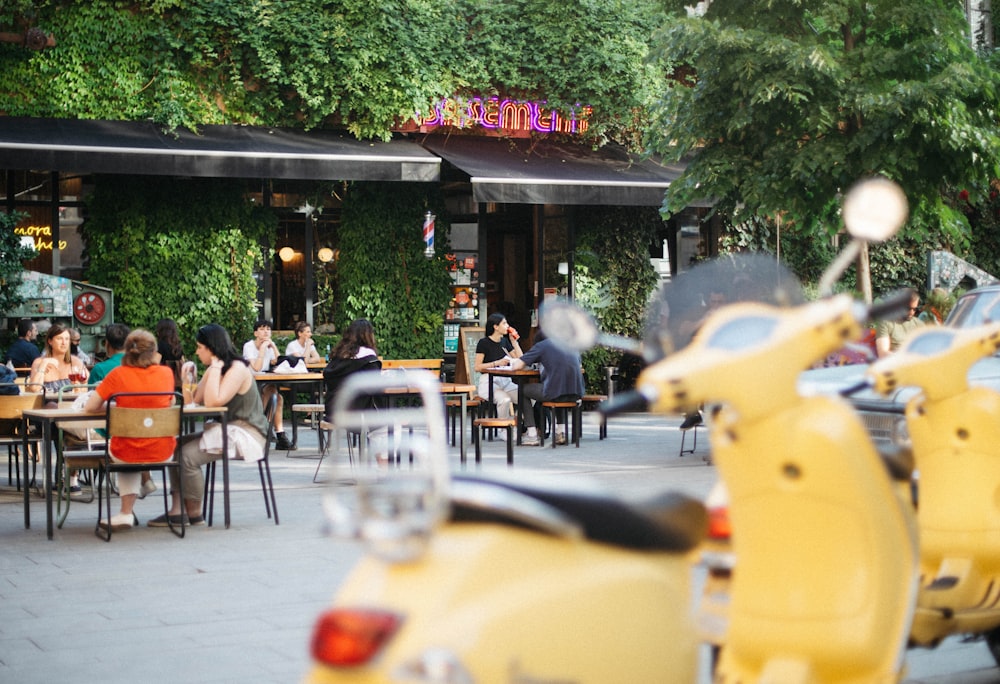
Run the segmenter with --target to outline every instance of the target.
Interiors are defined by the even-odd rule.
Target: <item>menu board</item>
[[[476,384],[478,380],[478,374],[474,372],[475,351],[479,340],[485,335],[485,327],[479,326],[460,326],[456,361],[455,382],[465,384]]]

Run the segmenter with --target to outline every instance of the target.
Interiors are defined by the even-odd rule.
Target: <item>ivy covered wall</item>
[[[257,286],[253,271],[264,263],[260,244],[272,244],[277,221],[270,212],[254,206],[245,198],[245,182],[216,179],[183,180],[149,176],[99,176],[89,206],[89,216],[81,228],[88,245],[88,277],[93,283],[114,289],[117,321],[152,330],[159,318],[174,318],[180,327],[182,341],[189,358],[193,352],[195,333],[200,326],[214,322],[225,326],[237,343],[250,337],[257,313]]]
[[[588,207],[586,220],[577,227],[577,248],[575,254],[575,294],[578,302],[593,314],[602,330],[634,338],[642,338],[647,302],[660,280],[650,261],[649,247],[656,242],[658,232],[662,227],[662,219],[655,207]],[[631,387],[641,365],[637,358],[623,358],[622,352],[605,348],[597,348],[583,355],[583,362],[588,391],[604,392],[605,366],[621,367],[623,387]]]
[[[152,0],[140,3],[117,0],[10,0],[0,4],[0,32],[32,25],[55,37],[56,46],[38,52],[0,42],[0,113],[10,116],[153,120],[169,128],[234,123],[311,128],[324,125],[346,127],[359,138],[388,138],[390,128],[447,96],[494,95],[545,101],[565,113],[587,104],[596,112],[590,133],[595,138],[640,139],[645,108],[653,94],[661,92],[664,72],[644,61],[652,31],[665,17],[654,0],[590,0],[556,4],[546,0],[333,0],[272,0],[268,2],[220,2],[216,0]]]
[[[450,298],[450,279],[442,256],[447,250],[447,222],[443,219],[436,185],[421,183],[356,183],[351,185],[344,198],[339,235],[340,239],[338,329],[342,330],[355,318],[367,318],[373,323],[380,354],[387,358],[441,358],[443,351],[443,313]],[[422,234],[422,216],[428,210],[438,215],[435,232],[436,256],[431,259],[425,258]]]

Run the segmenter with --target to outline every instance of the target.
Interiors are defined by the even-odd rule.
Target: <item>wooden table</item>
[[[23,428],[23,450],[27,455],[27,427],[31,422],[40,425],[42,430],[43,482],[46,504],[46,533],[49,540],[53,539],[54,534],[52,489],[51,476],[53,431],[63,424],[85,422],[104,422],[106,418],[106,411],[89,412],[70,408],[58,408],[52,409],[43,408],[39,409],[27,409],[22,412]],[[185,406],[181,417],[200,416],[212,416],[221,417],[223,425],[223,446],[224,456],[229,447],[226,431],[226,407]],[[26,478],[24,491],[25,529],[30,528],[30,498]],[[223,462],[223,481],[228,484],[228,464],[225,456]],[[227,497],[224,504],[225,510],[226,526],[229,527],[229,503]],[[30,477],[29,458],[24,458],[25,478]]]
[[[522,442],[522,433],[520,428],[523,422],[524,400],[523,388],[526,383],[536,381],[540,378],[540,370],[528,367],[517,370],[498,368],[489,368],[486,373],[491,376],[488,391],[490,406],[494,405],[494,390],[492,376],[507,377],[512,378],[518,388],[518,398],[516,415],[517,419],[516,444],[520,446]]]

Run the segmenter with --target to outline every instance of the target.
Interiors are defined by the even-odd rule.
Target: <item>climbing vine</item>
[[[387,358],[439,358],[443,351],[443,313],[450,298],[450,280],[442,257],[447,248],[447,229],[436,193],[436,186],[418,183],[354,183],[349,189],[344,199],[340,230],[340,251],[338,267],[340,297],[337,315],[337,327],[342,330],[355,318],[368,318],[374,326],[380,354]],[[431,259],[425,258],[421,216],[429,210],[438,215],[435,245],[438,253]]]
[[[656,241],[657,231],[662,225],[662,220],[656,208],[632,207],[594,207],[588,209],[588,220],[580,225],[575,260],[576,295],[578,302],[592,313],[603,331],[635,338],[642,336],[647,302],[659,279],[649,259],[649,246]],[[605,375],[603,368],[609,366],[621,367],[623,386],[631,386],[642,363],[634,357],[624,357],[621,352],[604,348],[597,348],[585,354],[582,359],[589,391],[601,391]]]
[[[213,179],[186,180],[136,176],[100,178],[89,204],[89,218],[81,227],[87,243],[88,278],[96,284],[114,289],[117,321],[152,329],[161,317],[176,319],[188,355],[193,353],[195,333],[200,326],[213,322],[224,325],[236,341],[249,338],[256,315],[257,287],[253,270],[262,265],[261,244],[272,244],[276,221],[270,212],[252,206],[244,195],[245,187],[241,182]]]

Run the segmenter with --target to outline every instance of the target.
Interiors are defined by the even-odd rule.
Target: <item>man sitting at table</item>
[[[254,324],[254,337],[245,343],[242,350],[244,358],[254,373],[267,373],[279,355],[278,349],[271,337],[272,328],[269,321],[261,319]],[[263,404],[267,404],[272,394],[278,393],[278,400],[274,422],[275,433],[275,448],[279,450],[295,450],[295,446],[289,441],[283,429],[283,398],[278,384],[268,383],[259,386]]]
[[[131,331],[127,325],[119,323],[112,323],[106,328],[104,341],[106,355],[106,359],[94,365],[87,382],[94,384],[100,383],[110,372],[121,365],[124,354],[125,342]]]
[[[524,387],[523,394],[529,406],[524,407],[524,417],[527,431],[523,444],[528,445],[536,445],[540,442],[536,436],[533,401],[577,401],[583,396],[585,389],[581,368],[581,359],[578,353],[566,351],[559,347],[539,333],[533,346],[520,357],[511,361],[511,368],[516,370],[535,363],[541,364],[541,382],[528,384]],[[566,444],[566,434],[562,426],[553,426],[553,436],[556,444]]]
[[[35,360],[42,354],[34,341],[38,334],[35,322],[27,318],[22,318],[18,324],[18,339],[6,350],[6,362],[11,363],[17,368],[30,368]]]

